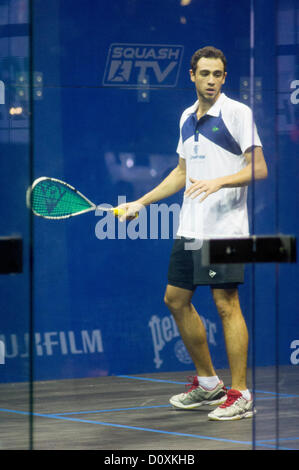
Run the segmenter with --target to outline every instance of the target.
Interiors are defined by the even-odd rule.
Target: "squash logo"
[[[103,80],[103,86],[122,86],[136,88],[146,85],[148,88],[167,87],[175,87],[177,83],[183,54],[183,45],[163,45],[141,44],[110,44]]]

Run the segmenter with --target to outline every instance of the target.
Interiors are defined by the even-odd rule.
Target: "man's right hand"
[[[139,212],[145,207],[140,203],[136,201],[132,201],[134,202],[121,204],[113,209],[114,213],[119,219],[122,222],[126,220],[132,220],[137,217],[138,217]]]

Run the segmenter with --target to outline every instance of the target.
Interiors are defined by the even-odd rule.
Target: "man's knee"
[[[171,296],[166,293],[165,292],[164,301],[164,302],[168,308],[171,312],[177,312],[184,308],[184,304],[179,298],[172,296]]]
[[[168,308],[174,315],[183,313],[186,309],[190,307],[192,295],[192,292],[184,289],[173,287],[175,286],[167,286],[167,288],[164,297],[164,302]]]
[[[222,318],[230,316],[234,314],[235,312],[240,310],[239,298],[237,289],[212,289],[213,298],[219,314]]]

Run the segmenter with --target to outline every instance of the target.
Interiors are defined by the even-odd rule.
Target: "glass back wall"
[[[227,58],[227,77],[222,91],[229,97],[251,107],[268,167],[268,178],[248,187],[248,209],[251,235],[298,234],[296,189],[298,128],[298,7],[295,0],[274,1],[170,0],[154,1],[38,0],[2,0],[0,4],[1,17],[0,52],[0,136],[2,152],[1,236],[22,236],[24,245],[23,273],[1,276],[1,311],[4,319],[0,332],[0,339],[5,346],[5,365],[0,365],[2,394],[1,409],[25,412],[20,414],[1,411],[13,429],[20,422],[29,430],[30,390],[30,347],[34,353],[34,411],[45,413],[44,388],[61,384],[64,395],[73,399],[62,408],[65,412],[82,407],[79,381],[126,375],[183,372],[193,368],[193,363],[181,339],[177,326],[163,301],[170,253],[176,232],[183,191],[142,213],[137,220],[121,223],[112,214],[97,210],[64,220],[55,221],[34,217],[33,276],[30,270],[31,222],[25,199],[26,190],[33,179],[46,176],[66,181],[94,203],[111,207],[137,199],[161,182],[178,163],[177,147],[181,112],[197,100],[189,72],[191,55],[200,47],[212,45],[222,50]],[[248,366],[249,385],[253,390],[258,413],[248,428],[248,441],[256,449],[297,447],[296,379],[298,363],[297,264],[256,263],[246,265],[244,285],[239,288],[240,299],[250,338]],[[222,326],[208,286],[196,291],[193,300],[206,327],[208,342],[216,369],[229,370]],[[37,449],[44,445],[41,435],[23,433],[19,447],[30,446],[30,437]],[[33,284],[34,332],[29,331],[32,324],[30,299]],[[3,447],[16,445],[2,433],[0,442]],[[19,408],[13,401],[15,391],[24,398]],[[286,427],[290,417],[293,427]]]

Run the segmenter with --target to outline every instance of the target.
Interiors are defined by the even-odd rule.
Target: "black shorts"
[[[239,284],[244,282],[244,264],[215,264],[207,266],[202,266],[201,256],[202,250],[193,248],[193,241],[183,237],[175,240],[171,253],[168,271],[168,283],[173,286],[193,290],[200,285],[209,285],[214,288],[235,288]],[[192,249],[186,249],[185,243],[191,243],[188,248],[192,247]]]

